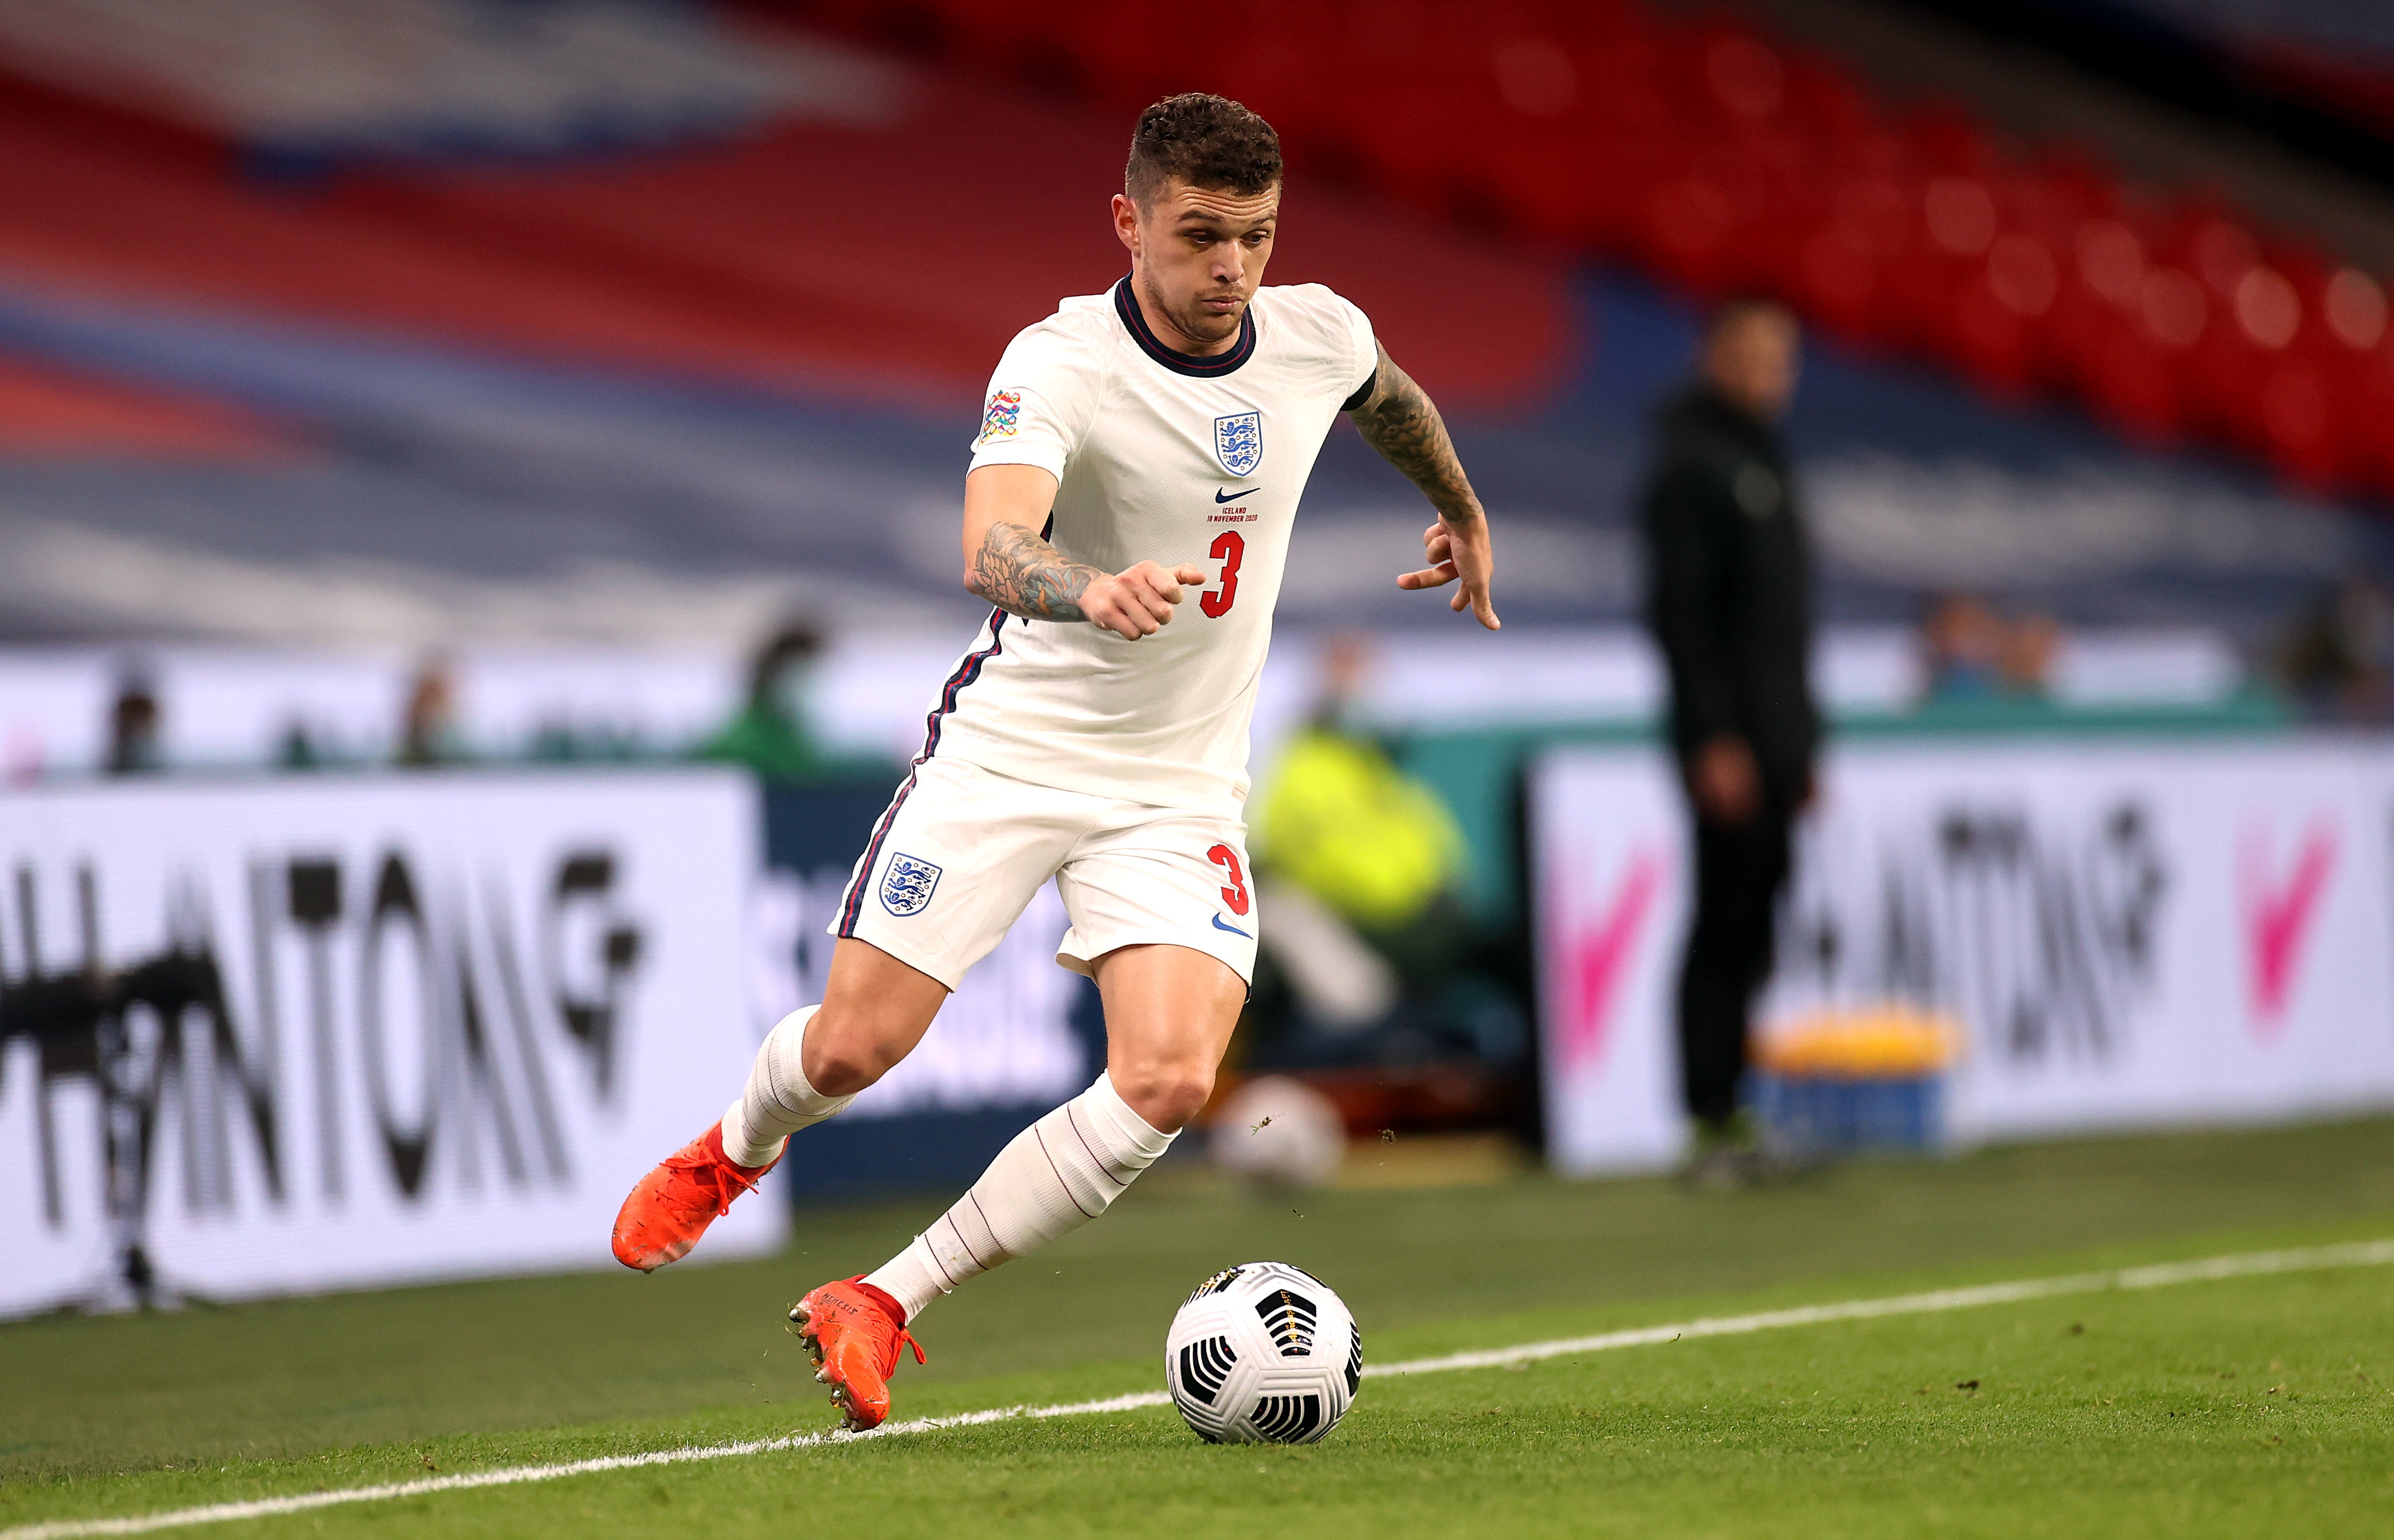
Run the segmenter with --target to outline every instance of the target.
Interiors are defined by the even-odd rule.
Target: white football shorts
[[[1243,823],[1233,818],[1152,806],[1029,783],[954,757],[931,757],[917,767],[877,823],[829,930],[835,936],[861,939],[955,990],[969,967],[991,951],[1041,887],[1053,875],[1072,927],[1059,944],[1058,963],[1085,975],[1093,960],[1125,945],[1157,943],[1186,946],[1217,957],[1252,982],[1257,916],[1246,869]]]

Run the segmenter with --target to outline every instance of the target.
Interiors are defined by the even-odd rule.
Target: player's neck
[[[1211,340],[1194,337],[1180,328],[1154,300],[1142,275],[1135,270],[1130,286],[1134,301],[1154,339],[1166,348],[1189,357],[1209,357],[1230,351],[1240,341],[1241,327],[1235,326],[1229,335],[1219,339]]]

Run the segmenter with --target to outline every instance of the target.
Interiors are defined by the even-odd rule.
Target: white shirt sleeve
[[[1086,436],[1103,391],[1103,362],[1100,351],[1054,319],[1024,330],[1007,348],[993,375],[980,426],[973,441],[971,469],[1000,463],[1039,466],[1061,480],[1066,464]]]
[[[1378,352],[1375,337],[1369,319],[1361,309],[1342,296],[1336,296],[1336,303],[1347,323],[1353,344],[1353,362],[1342,400],[1350,399],[1372,383],[1377,369]]]

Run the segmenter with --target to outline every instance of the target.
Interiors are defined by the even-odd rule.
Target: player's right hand
[[[1174,608],[1185,599],[1185,586],[1202,585],[1207,578],[1204,570],[1187,563],[1169,570],[1151,560],[1142,560],[1119,574],[1092,581],[1080,596],[1079,604],[1085,617],[1098,627],[1134,641],[1153,634],[1172,620]]]
[[[1730,733],[1719,733],[1705,742],[1688,769],[1696,807],[1707,822],[1734,828],[1749,823],[1760,809],[1762,789],[1758,767],[1751,749],[1742,738]]]

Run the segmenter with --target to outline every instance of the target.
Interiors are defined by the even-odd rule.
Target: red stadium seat
[[[1950,100],[1894,112],[1837,57],[1787,46],[1738,19],[1665,13],[1648,0],[1261,0],[1217,7],[1196,23],[1240,36],[1224,63],[1191,72],[1174,30],[1145,0],[1072,0],[1006,12],[949,0],[820,0],[809,17],[880,35],[928,31],[950,54],[1063,83],[1116,106],[1183,87],[1220,89],[1250,102],[1280,125],[1292,166],[1359,176],[1427,211],[1503,220],[1528,233],[1635,260],[1698,296],[1743,287],[1780,294],[1841,336],[1938,357],[2000,395],[2058,390],[2140,441],[2203,434],[2244,447],[2306,484],[2394,488],[2394,339],[2342,339],[2327,317],[2334,263],[2263,246],[2230,211],[2185,199],[2164,215],[2136,214],[2114,171],[2082,145],[2049,146],[2018,165],[1978,117]],[[2348,308],[2383,307],[2383,289],[2345,284]]]

